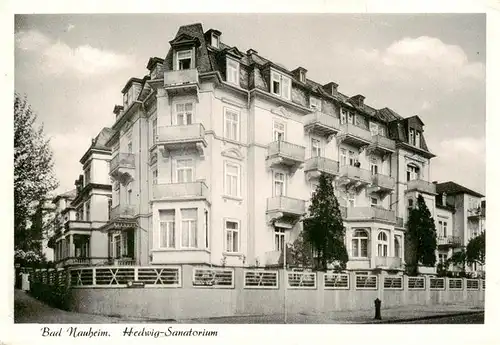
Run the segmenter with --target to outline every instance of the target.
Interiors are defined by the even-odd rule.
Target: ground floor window
[[[276,227],[275,230],[275,251],[282,251],[284,250],[285,242],[285,229]]]
[[[239,251],[239,238],[240,224],[238,221],[232,220],[226,220],[225,223],[226,246],[226,252],[231,253],[238,253]]]
[[[368,257],[368,233],[364,230],[355,230],[352,239],[352,256],[355,257]]]
[[[119,233],[115,233],[110,236],[110,249],[111,249],[110,253],[112,258],[121,258],[127,256],[128,251],[127,240],[127,233],[125,232],[121,232]]]
[[[387,234],[383,231],[381,231],[378,235],[378,251],[377,255],[380,257],[387,257],[388,255],[388,238]]]

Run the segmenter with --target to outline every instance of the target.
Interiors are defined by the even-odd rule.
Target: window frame
[[[211,37],[210,45],[215,48],[219,49],[220,45],[220,36],[212,32]]]
[[[380,230],[378,234],[377,235],[377,256],[380,257],[388,257],[389,255],[389,236],[385,230]],[[381,237],[383,237],[386,239],[381,239]]]
[[[185,249],[194,249],[198,248],[198,208],[186,208],[180,210],[181,216],[181,235],[180,248]],[[195,210],[196,217],[190,218],[185,219],[182,214],[182,210]],[[184,225],[185,221],[188,225],[187,236],[188,245],[186,246],[183,244],[185,231]],[[194,229],[192,228],[194,223]]]
[[[175,159],[175,182],[178,183],[191,183],[195,181],[195,161],[193,158],[189,157],[178,157],[176,158]],[[179,167],[179,162],[190,162],[188,166]],[[179,181],[179,171],[183,171],[183,181]],[[186,172],[190,170],[191,177],[190,179],[186,179],[184,180],[185,177],[187,177]]]
[[[322,111],[322,100],[319,98],[312,96],[310,96],[309,101],[309,107],[310,109],[318,111]]]
[[[240,71],[240,65],[239,61],[227,57],[226,60],[226,82],[230,83],[231,84],[239,86],[240,84],[240,77],[239,79]],[[231,64],[235,64],[232,67]]]
[[[224,138],[230,140],[236,141],[240,141],[240,111],[232,108],[226,107],[225,106],[223,111],[224,113]],[[228,132],[228,121],[231,125],[235,125],[234,130],[235,130],[234,134],[234,138],[230,137],[229,133]],[[233,113],[233,115],[236,115],[236,120],[232,119],[228,117],[228,113]]]
[[[193,49],[184,49],[180,50],[177,50],[175,53],[175,59],[176,57],[175,66],[175,70],[186,70],[193,69],[194,60],[194,56]],[[185,60],[188,58],[179,59],[179,55],[182,53],[186,53],[184,52],[189,52],[190,58],[189,56],[190,62],[190,67],[187,69],[181,69],[180,66],[181,66],[180,63],[181,60]]]
[[[241,252],[241,221],[237,219],[231,218],[224,218],[224,249],[225,253],[237,254]],[[231,242],[232,240],[232,246],[231,250],[229,250],[228,245],[228,232],[232,232]],[[232,223],[236,224],[236,229],[232,229],[227,227],[228,223]],[[238,234],[237,235],[236,242],[234,242],[234,233]],[[235,252],[234,247],[236,243],[237,250]]]
[[[271,70],[270,73],[270,90],[273,95],[283,98],[287,100],[291,100],[291,89],[292,87],[291,78],[275,70]],[[275,91],[275,81],[277,84],[278,92]]]
[[[272,183],[273,181],[272,190],[272,195],[275,197],[279,197],[288,195],[287,194],[287,175],[284,171],[273,170],[272,173]],[[282,194],[277,195],[277,189],[276,187],[277,183],[278,183],[282,185]],[[283,179],[282,180],[276,179],[276,174],[282,175]]]
[[[157,249],[176,249],[176,225],[175,227],[176,209],[166,209],[164,210],[159,210],[158,214],[159,218],[158,225],[158,236]],[[167,212],[172,211],[173,215],[173,219],[163,220],[161,218],[161,211],[165,211]],[[163,246],[162,235],[163,231],[162,224],[166,224],[166,242],[167,246]],[[172,233],[172,241],[171,241],[170,233]]]
[[[273,129],[272,136],[273,142],[278,141],[286,141],[286,123],[277,119],[273,119]],[[277,139],[277,134],[278,134],[281,133],[282,135],[280,140],[279,136]],[[277,125],[283,127],[283,129],[277,128]]]
[[[282,252],[284,251],[286,244],[286,230],[283,228],[278,227],[274,227],[274,247],[275,251]],[[278,248],[277,246],[278,243]]]
[[[241,165],[235,162],[226,160],[224,162],[224,195],[227,196],[231,197],[240,198],[241,196],[241,178],[242,180],[241,171]],[[234,194],[233,195],[232,190],[228,190],[228,176],[231,177],[235,177],[236,179],[236,193]],[[229,166],[236,167],[237,171],[236,175],[230,173],[228,167],[231,167]]]
[[[368,231],[364,229],[358,229],[354,230],[353,235],[351,238],[351,253],[353,258],[365,259],[369,258],[369,246],[370,242],[369,239],[370,237]],[[363,247],[362,243],[365,241],[366,243],[366,256],[363,255]],[[357,251],[356,253],[355,248],[354,243],[357,243]],[[360,236],[359,233],[364,233],[364,236]]]
[[[195,102],[185,100],[187,101],[179,101],[174,103],[173,106],[173,113],[174,111],[173,119],[176,121],[172,123],[177,126],[187,126],[191,125],[195,123]],[[191,105],[191,109],[190,111],[186,110],[186,105],[189,105],[187,104]],[[191,116],[191,120],[189,124],[188,121],[187,122],[189,112]],[[179,111],[177,107],[182,105],[183,106],[183,110]],[[182,117],[182,123],[179,123],[179,115],[183,116]]]
[[[91,199],[89,199],[84,203],[85,213],[85,221],[91,221]]]
[[[322,140],[314,137],[311,137],[311,157],[322,157],[323,149],[322,150],[323,145]],[[317,145],[314,144],[316,143]]]

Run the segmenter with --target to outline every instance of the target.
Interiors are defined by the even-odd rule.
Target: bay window
[[[377,251],[377,255],[380,257],[387,257],[388,255],[388,237],[386,233],[387,232],[382,231],[380,232],[379,233],[377,239],[378,240]]]
[[[355,231],[352,238],[352,256],[358,258],[362,257],[364,258],[368,257],[368,233],[364,230],[355,230]]]
[[[289,100],[291,99],[291,80],[290,78],[279,73],[275,71],[271,71],[271,93],[272,93],[278,96],[286,99]]]
[[[159,213],[160,222],[159,225],[158,248],[175,248],[175,210],[160,210]]]
[[[187,248],[197,248],[197,209],[181,209],[182,227],[182,247]]]
[[[313,138],[311,140],[311,151],[312,149],[311,156],[313,157],[317,157],[321,156],[321,142],[319,139]]]

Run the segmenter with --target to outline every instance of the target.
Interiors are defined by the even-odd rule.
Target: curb
[[[414,321],[435,319],[451,317],[456,316],[460,316],[480,314],[484,314],[484,310],[480,311],[476,311],[460,312],[443,314],[427,316],[418,317],[401,319],[396,319],[382,320],[363,322],[363,324],[383,324],[402,323]]]

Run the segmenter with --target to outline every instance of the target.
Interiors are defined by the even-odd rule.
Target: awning
[[[121,230],[125,229],[134,228],[138,225],[136,221],[135,220],[125,219],[116,219],[110,221],[103,226],[99,228],[100,231],[104,231],[104,232],[116,230]]]

